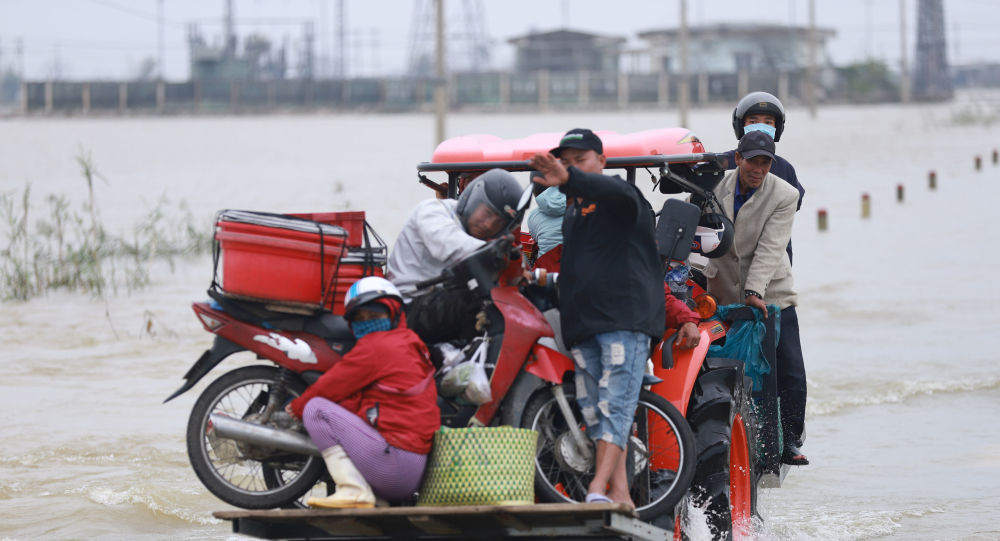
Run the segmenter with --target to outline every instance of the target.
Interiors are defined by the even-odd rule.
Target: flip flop
[[[585,501],[587,503],[613,503],[613,501],[604,494],[596,493],[587,493]]]
[[[786,446],[782,455],[781,460],[782,463],[796,466],[807,465],[809,464],[809,460],[797,447],[791,446]]]

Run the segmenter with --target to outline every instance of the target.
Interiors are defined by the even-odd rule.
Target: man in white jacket
[[[467,186],[458,200],[444,199],[429,199],[419,203],[407,220],[394,244],[387,263],[387,278],[399,289],[407,304],[407,324],[427,343],[440,342],[468,334],[474,327],[475,315],[479,308],[471,297],[467,288],[436,288],[418,291],[416,284],[440,275],[445,268],[463,259],[503,230],[514,219],[522,188],[513,175],[503,169],[494,169],[484,173]]]

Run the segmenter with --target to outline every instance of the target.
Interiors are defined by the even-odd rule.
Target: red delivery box
[[[343,313],[343,296],[352,283],[366,275],[381,275],[385,257],[384,247],[373,256],[368,250],[347,247],[349,232],[341,226],[288,215],[236,210],[227,210],[219,213],[216,222],[215,239],[219,256],[215,269],[222,273],[215,278],[225,295],[239,299],[271,303],[279,303],[316,309],[323,307],[336,313]],[[334,221],[328,212],[324,221]],[[352,212],[349,221],[357,220]]]

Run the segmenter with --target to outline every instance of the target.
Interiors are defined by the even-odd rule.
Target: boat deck
[[[599,540],[618,540],[622,539],[660,541],[672,538],[672,532],[642,522],[625,504],[575,504],[563,503],[507,506],[403,507],[360,509],[320,509],[219,511],[212,514],[217,518],[231,521],[234,533],[266,539],[296,540],[409,539],[420,540],[490,538]]]

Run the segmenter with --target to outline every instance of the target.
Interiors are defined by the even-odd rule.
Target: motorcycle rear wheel
[[[673,514],[674,507],[686,492],[693,477],[695,468],[694,437],[685,419],[675,407],[663,398],[643,389],[640,395],[627,448],[627,466],[631,495],[640,519],[648,521],[663,514]],[[534,429],[539,433],[535,464],[536,468],[535,483],[537,496],[544,502],[585,502],[588,486],[593,477],[593,463],[587,464],[574,454],[569,430],[583,430],[582,416],[575,399],[575,389],[572,383],[563,383],[563,389],[579,425],[569,428],[549,387],[535,394],[524,410],[521,426]]]
[[[209,437],[207,429],[210,414],[220,413],[239,419],[262,412],[267,403],[269,393],[278,385],[280,368],[264,366],[246,366],[226,373],[209,385],[196,401],[190,416],[186,434],[188,454],[195,473],[210,492],[229,504],[246,509],[268,509],[290,505],[315,486],[325,469],[321,457],[289,454],[273,455],[264,460],[247,456],[248,449],[233,440]],[[306,383],[294,377],[284,385],[289,398],[297,397],[306,389]],[[266,454],[267,450],[255,450]]]

